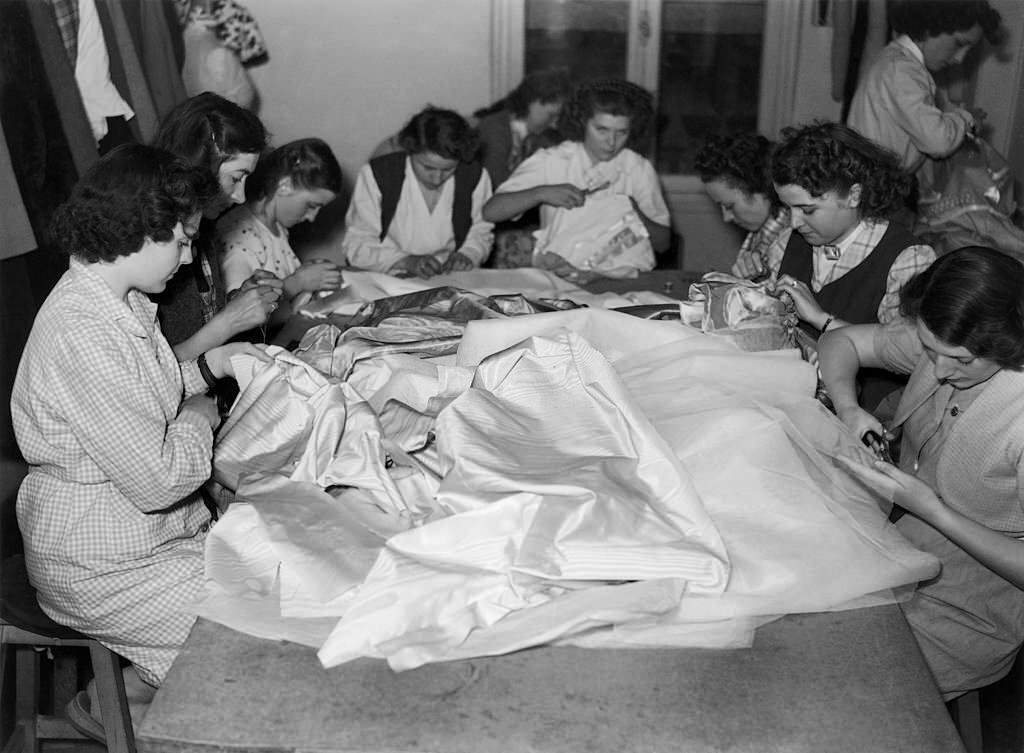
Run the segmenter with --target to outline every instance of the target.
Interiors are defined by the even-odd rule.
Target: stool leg
[[[90,647],[90,651],[102,718],[107,744],[108,753],[136,753],[134,733],[124,686],[124,680],[118,656],[97,642],[93,642]]]
[[[16,697],[15,702],[16,724],[20,725],[23,733],[23,753],[39,753],[39,742],[37,734],[37,718],[40,693],[40,654],[31,646],[15,645]]]

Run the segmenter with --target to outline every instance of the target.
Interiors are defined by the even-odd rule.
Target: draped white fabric
[[[832,460],[867,453],[813,397],[815,374],[794,352],[747,353],[677,323],[642,320],[612,312],[585,310],[470,322],[455,365],[396,354],[362,363],[344,383],[281,353],[274,365],[255,368],[216,447],[217,478],[236,483],[239,499],[209,534],[206,591],[196,611],[261,636],[289,638],[317,646],[325,666],[364,656],[385,657],[396,670],[466,656],[497,654],[551,641],[603,646],[748,645],[755,626],[782,614],[857,606],[895,598],[889,589],[913,584],[937,572],[937,561],[913,548],[888,524],[877,499]]]

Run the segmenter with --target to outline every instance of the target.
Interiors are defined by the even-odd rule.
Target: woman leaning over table
[[[222,278],[214,222],[231,205],[244,203],[246,179],[253,171],[267,140],[266,129],[255,114],[213,93],[205,92],[182,102],[161,121],[154,145],[172,153],[213,176],[220,188],[203,207],[202,220],[194,240],[194,262],[184,265],[157,298],[162,329],[180,361],[193,360],[203,353],[265,323],[276,308],[282,291],[282,283],[273,273],[258,271],[242,284],[236,294],[228,295]]]
[[[939,577],[920,584],[913,597],[901,606],[946,700],[998,680],[1007,673],[1024,638],[1024,440],[1024,269],[1016,260],[989,248],[967,247],[943,256],[903,288],[901,310],[907,319],[886,325],[854,325],[826,333],[819,343],[820,371],[842,421],[860,437],[869,430],[883,433],[881,422],[857,406],[854,381],[858,369],[869,365],[911,375],[892,425],[903,429],[899,468],[879,460],[872,468],[850,463],[852,470],[908,512],[896,524],[917,547],[934,554],[943,562]]]
[[[740,133],[731,135],[709,135],[695,157],[695,169],[699,175],[709,198],[719,206],[723,220],[748,231],[731,270],[737,277],[752,278],[770,274],[769,250],[773,247],[784,249],[792,231],[790,209],[779,202],[774,190],[770,173],[770,156],[773,143],[756,133]]]
[[[196,359],[179,363],[160,330],[149,294],[160,293],[179,267],[192,259],[191,243],[204,202],[215,189],[209,175],[156,148],[134,144],[119,147],[100,159],[85,175],[53,219],[53,238],[71,256],[70,267],[39,310],[19,365],[11,399],[14,433],[30,468],[18,494],[17,515],[24,542],[27,569],[42,609],[58,622],[92,636],[131,662],[138,674],[126,672],[130,700],[145,700],[146,690],[162,681],[195,619],[186,609],[202,582],[204,540],[212,518],[196,491],[210,476],[213,430],[219,421],[215,403],[204,395],[217,378],[232,375],[231,355],[245,352],[269,361],[269,357],[246,342],[215,348]],[[89,709],[81,695],[71,703]]]
[[[477,134],[458,113],[429,106],[414,116],[399,133],[399,141],[404,151],[375,157],[359,171],[346,219],[346,232],[341,245],[351,267],[405,276],[430,277],[441,273],[477,268],[490,255],[493,225],[482,218],[482,207],[491,195],[491,181],[477,158],[479,144]]]

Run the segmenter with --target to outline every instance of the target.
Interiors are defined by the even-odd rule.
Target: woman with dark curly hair
[[[817,123],[783,130],[783,140],[771,157],[771,176],[777,196],[791,212],[793,232],[778,261],[779,285],[792,299],[808,331],[814,335],[850,323],[889,322],[898,315],[900,288],[936,258],[930,246],[920,244],[908,230],[888,219],[900,210],[910,187],[910,178],[900,169],[896,157],[841,123]]]
[[[445,272],[477,268],[490,254],[493,225],[482,218],[482,208],[491,195],[491,181],[477,159],[479,137],[462,116],[453,111],[429,106],[410,120],[398,135],[402,151],[375,157],[359,171],[346,219],[346,232],[341,246],[350,266],[402,276],[430,277]]]
[[[946,700],[994,682],[1008,672],[1024,639],[1024,278],[1024,267],[1015,259],[989,248],[966,246],[941,257],[903,288],[901,310],[906,319],[887,325],[849,326],[823,336],[819,348],[821,374],[842,421],[859,436],[886,431],[882,423],[858,405],[854,379],[861,368],[876,367],[911,375],[889,430],[902,428],[899,467],[879,460],[873,467],[850,463],[851,469],[906,512],[896,524],[914,545],[937,556],[942,563],[940,576],[920,584],[913,597],[901,605],[926,660]]]
[[[157,299],[162,329],[180,360],[193,360],[200,354],[265,323],[277,306],[281,291],[281,282],[271,273],[260,273],[247,280],[237,294],[229,297],[221,275],[214,222],[229,206],[245,201],[245,184],[267,142],[266,129],[255,114],[213,93],[206,92],[180,103],[161,122],[153,145],[171,152],[214,177],[220,189],[203,208],[203,221],[194,242],[194,262],[184,266]]]
[[[770,177],[769,164],[772,142],[756,133],[739,133],[730,135],[709,135],[696,155],[695,168],[701,179],[707,194],[720,208],[723,220],[734,224],[749,232],[741,246],[732,270],[737,277],[752,278],[767,274],[769,269],[768,252],[772,247],[785,248],[791,229],[789,208],[779,204]]]
[[[195,620],[186,609],[203,582],[203,544],[212,516],[197,492],[210,475],[214,426],[220,421],[215,403],[205,394],[218,378],[232,375],[231,356],[245,352],[267,361],[269,357],[248,343],[224,345],[180,364],[161,332],[149,294],[161,293],[180,266],[192,260],[191,243],[203,206],[216,189],[209,175],[156,148],[134,144],[114,148],[89,170],[53,216],[53,239],[71,256],[70,265],[37,314],[19,366],[10,404],[18,446],[31,467],[18,494],[17,515],[25,543],[26,566],[42,609],[54,620],[91,636],[132,662],[138,675],[129,686],[131,700],[146,700],[145,685],[159,685]],[[74,701],[79,712],[89,708],[88,694]]]
[[[567,103],[559,126],[567,140],[556,147],[539,151],[520,165],[509,179],[499,187],[484,209],[484,218],[495,222],[511,219],[536,206],[540,207],[541,223],[537,244],[538,249],[548,248],[547,231],[566,213],[581,207],[589,200],[617,195],[625,196],[642,222],[654,252],[666,250],[671,242],[670,219],[655,170],[648,160],[630,147],[644,144],[648,126],[653,116],[652,96],[641,87],[621,80],[599,80],[578,85]],[[535,257],[535,263],[552,268],[555,272],[579,279],[583,272],[570,266],[555,253],[555,259]]]

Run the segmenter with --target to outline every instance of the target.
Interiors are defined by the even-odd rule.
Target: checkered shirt
[[[87,267],[74,260],[37,315],[18,370],[10,404],[19,447],[31,467],[18,495],[17,514],[24,539],[29,578],[38,590],[40,605],[53,619],[92,636],[133,662],[144,678],[158,685],[195,620],[184,611],[202,582],[204,541],[210,514],[194,492],[210,476],[212,433],[207,421],[192,410],[179,414],[182,397],[207,388],[194,362],[179,365],[156,323],[156,306],[142,293],[132,290],[124,301]]]

